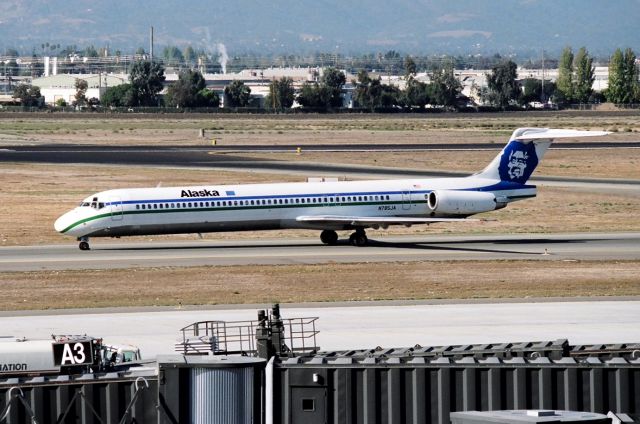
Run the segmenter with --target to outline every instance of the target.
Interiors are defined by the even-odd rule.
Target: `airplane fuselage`
[[[490,192],[499,197],[511,199],[535,196],[535,186],[501,186],[492,181],[470,177],[464,178],[359,181],[333,182],[231,185],[189,186],[181,187],[109,190],[92,195],[83,201],[80,206],[62,216],[54,225],[59,232],[77,237],[106,237],[144,235],[300,228],[342,230],[355,228],[348,223],[326,223],[304,222],[297,220],[300,216],[325,215],[383,217],[465,217],[473,214],[466,211],[459,213],[433,211],[428,206],[428,196],[433,190]]]
[[[53,225],[58,232],[77,237],[83,250],[89,250],[88,237],[117,237],[122,236],[278,229],[319,229],[321,242],[334,245],[338,240],[337,230],[355,230],[348,240],[353,244],[361,247],[367,244],[366,229],[401,225],[428,224],[445,221],[463,221],[469,216],[502,208],[511,202],[536,196],[536,187],[526,183],[554,139],[606,135],[606,132],[535,128],[519,128],[514,131],[509,142],[484,170],[469,177],[453,178],[267,184],[191,186],[162,188],[118,189],[97,193],[85,199],[80,206],[60,217]]]

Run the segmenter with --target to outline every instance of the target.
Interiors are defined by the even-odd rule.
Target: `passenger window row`
[[[222,207],[247,206],[264,206],[277,205],[300,204],[309,204],[363,202],[368,202],[390,200],[390,195],[374,195],[366,196],[339,196],[281,199],[259,199],[249,200],[190,202],[164,203],[140,204],[136,204],[136,210],[146,210],[153,209],[153,210],[199,208]]]

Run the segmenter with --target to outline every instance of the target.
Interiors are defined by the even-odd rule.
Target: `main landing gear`
[[[349,238],[349,243],[353,245],[359,247],[368,245],[368,239],[365,232],[364,228],[357,228],[354,233],[351,234]],[[330,230],[323,230],[321,233],[320,238],[323,243],[329,245],[336,245],[338,241],[338,236],[336,231]]]
[[[368,241],[364,228],[356,228],[356,231],[350,235],[349,240],[350,244],[354,246],[362,247],[367,245]]]
[[[88,237],[80,237],[79,239],[78,237],[79,245],[79,249],[82,250],[87,251],[85,250],[90,250],[89,240]]]
[[[338,240],[338,236],[336,232],[332,230],[323,230],[320,235],[320,238],[323,243],[329,245],[336,245]]]

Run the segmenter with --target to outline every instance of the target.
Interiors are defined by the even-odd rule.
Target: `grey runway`
[[[640,338],[640,300],[530,303],[524,300],[519,303],[454,304],[424,305],[386,305],[382,303],[336,307],[328,303],[318,308],[311,304],[300,308],[282,304],[282,313],[284,318],[307,317],[318,317],[318,344],[324,350],[339,350],[382,347],[409,347],[418,343],[424,346],[481,343],[516,342],[568,338],[572,344],[583,344],[637,342]],[[211,320],[256,320],[256,308],[238,305],[232,309],[152,311],[120,313],[107,309],[100,313],[74,314],[68,315],[57,313],[0,317],[1,335],[35,338],[50,338],[50,334],[86,334],[103,338],[110,343],[129,343],[139,346],[145,359],[172,352],[179,329],[196,321]],[[265,309],[271,305],[264,305],[259,309]]]
[[[526,234],[508,235],[460,236],[417,236],[385,237],[370,231],[371,244],[366,247],[354,247],[344,242],[336,246],[325,246],[317,239],[244,239],[228,241],[213,240],[150,242],[128,242],[108,243],[94,238],[91,251],[80,251],[74,240],[65,245],[5,247],[0,248],[0,271],[76,270],[93,269],[121,269],[138,267],[181,266],[254,265],[380,262],[407,261],[477,260],[640,260],[640,233]]]

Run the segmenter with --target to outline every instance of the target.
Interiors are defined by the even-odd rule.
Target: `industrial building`
[[[78,80],[83,80],[87,82],[88,87],[85,95],[87,99],[95,98],[100,99],[108,87],[120,85],[128,82],[126,74],[118,76],[106,74],[88,75],[81,75],[60,74],[33,79],[31,85],[39,87],[42,95],[45,99],[45,104],[54,105],[61,99],[68,104],[72,104],[74,100],[77,91],[76,84]]]

